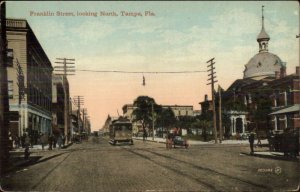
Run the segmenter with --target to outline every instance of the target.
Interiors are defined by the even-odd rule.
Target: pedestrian
[[[171,149],[172,147],[172,135],[169,133],[168,133],[166,141],[166,145],[167,149]]]
[[[262,143],[261,142],[261,137],[259,132],[256,133],[257,137],[257,143],[256,147],[261,147]]]
[[[273,151],[273,135],[272,130],[269,130],[267,133],[267,138],[269,145],[269,150],[272,151]]]
[[[24,159],[27,160],[28,159],[30,154],[29,147],[31,143],[31,139],[30,139],[29,135],[26,135],[25,133],[25,141],[24,145],[25,145],[24,155]]]
[[[65,143],[66,139],[65,135],[62,135],[62,145],[65,146]]]
[[[48,142],[49,146],[48,150],[52,150],[53,139],[53,135],[50,135],[49,133],[48,138]]]
[[[282,148],[284,153],[284,157],[289,157],[289,150],[290,152],[289,147],[289,142],[290,144],[289,138],[290,140],[289,135],[289,131],[287,127],[285,130],[284,128],[284,132],[282,136]]]
[[[9,150],[12,150],[13,148],[13,138],[11,133],[10,131],[8,136],[9,140]]]
[[[53,148],[56,148],[57,140],[57,136],[53,135]]]
[[[48,141],[47,135],[42,133],[40,139],[41,144],[42,146],[42,150],[44,150],[44,147],[47,143],[47,139]]]
[[[19,148],[20,146],[20,140],[19,136],[16,136],[15,139],[14,143],[15,141],[15,148]]]
[[[24,132],[23,135],[21,137],[21,145],[23,149],[25,146],[25,142],[26,134]]]
[[[62,135],[60,134],[57,139],[58,147],[60,150],[63,142]]]
[[[253,147],[254,143],[254,139],[255,135],[253,131],[251,131],[249,136],[250,150],[251,150],[250,154],[254,154],[254,150]]]
[[[145,130],[143,132],[143,140],[144,142],[147,138],[147,134]]]

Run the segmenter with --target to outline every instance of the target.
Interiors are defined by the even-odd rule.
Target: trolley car
[[[118,119],[113,121],[112,122],[109,128],[110,143],[114,145],[117,143],[127,142],[131,144],[133,144],[132,133],[132,123],[127,119],[121,117],[121,118]]]

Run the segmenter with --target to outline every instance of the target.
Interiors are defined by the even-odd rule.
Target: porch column
[[[246,120],[245,116],[243,116],[242,121],[242,127],[243,125],[242,129],[242,133],[245,133],[245,124]]]
[[[236,133],[235,128],[235,119],[236,118],[232,117],[232,134],[235,134]]]
[[[287,127],[287,115],[284,116],[285,130]]]
[[[278,128],[277,127],[277,116],[275,114],[274,119],[274,128],[276,132]]]

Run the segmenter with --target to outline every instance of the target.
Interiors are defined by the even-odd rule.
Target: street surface
[[[261,191],[284,190],[292,190],[296,189],[299,183],[299,161],[278,160],[251,156],[249,156],[249,145],[203,145],[191,146],[189,149],[179,148],[167,150],[164,144],[151,142],[135,141],[135,145],[125,145],[125,144],[114,146],[110,145],[107,140],[100,137],[91,137],[89,141],[85,141],[80,144],[74,144],[66,149],[50,151],[41,151],[34,154],[43,156],[34,164],[21,167],[17,170],[12,172],[5,177],[2,186],[4,189],[16,191],[60,191],[64,192],[69,191],[120,191]]]

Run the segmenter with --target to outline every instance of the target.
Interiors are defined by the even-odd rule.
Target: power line
[[[105,73],[127,73],[144,74],[142,73],[151,74],[167,74],[184,73],[198,73],[207,72],[206,70],[200,71],[128,71],[112,70],[91,70],[77,69],[76,71],[90,72]]]

